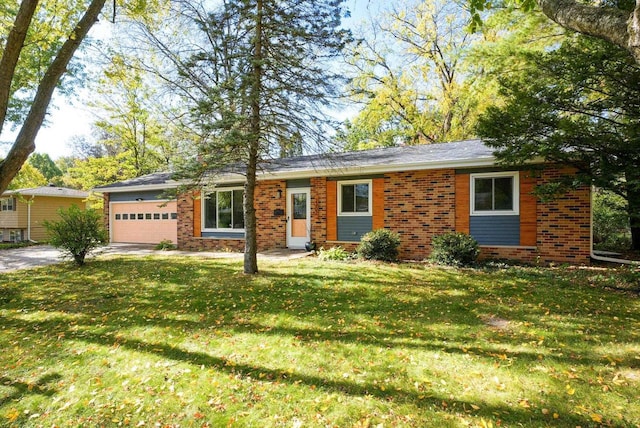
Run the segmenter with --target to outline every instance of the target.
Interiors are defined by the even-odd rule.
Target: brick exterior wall
[[[456,224],[461,224],[462,210],[468,214],[469,206],[456,204],[456,187],[460,187],[453,169],[417,171],[385,174],[383,196],[384,226],[399,233],[401,237],[400,258],[405,259],[422,260],[429,256],[431,249],[431,237],[456,230]],[[590,244],[590,189],[585,187],[550,202],[536,202],[535,245],[512,247],[497,247],[483,246],[481,256],[486,257],[515,259],[535,263],[566,262],[576,264],[589,264]],[[286,246],[286,180],[268,180],[258,182],[255,202],[257,211],[258,231],[258,250],[262,251]],[[225,250],[244,251],[244,239],[218,239],[194,236],[194,203],[201,203],[190,194],[178,197],[178,248],[189,250]],[[327,217],[332,204],[327,195],[327,178],[311,178],[310,210],[311,214],[311,239],[320,247],[328,248],[338,245],[350,251],[356,249],[357,243],[328,240]],[[538,184],[552,180],[563,172],[560,168],[549,168],[535,179]],[[105,200],[105,218],[108,218],[108,200]],[[527,244],[533,244],[533,237],[526,239]],[[277,198],[278,190],[282,191],[282,198]],[[285,215],[279,215],[276,210],[282,210]]]
[[[481,257],[488,258],[500,258],[521,260],[526,262],[547,264],[557,262],[575,264],[590,264],[590,251],[591,191],[589,187],[584,186],[565,194],[555,200],[537,203],[536,216],[536,243],[534,247],[482,247]],[[551,167],[543,171],[536,181],[537,185],[547,183],[570,171],[566,169]]]
[[[257,241],[258,251],[262,251],[270,249],[286,248],[286,181],[280,180],[259,181],[256,187],[255,202],[256,213],[258,229],[257,234]],[[276,214],[276,210],[281,210],[285,214],[280,215]],[[278,198],[278,190],[280,190],[282,196]]]
[[[263,251],[269,249],[282,248],[286,247],[286,215],[277,215],[275,211],[280,209],[285,213],[286,203],[286,181],[280,180],[258,181],[255,194],[255,202],[257,222],[259,226],[257,239],[258,251]],[[201,204],[201,199],[197,193],[180,194],[177,200],[178,224],[178,248],[193,251],[244,251],[245,245],[245,239],[222,239],[194,236],[194,204]],[[277,198],[278,190],[282,190],[282,196]]]
[[[455,170],[439,170],[419,171],[385,174],[384,205],[384,226],[399,233],[401,237],[400,258],[418,260],[428,257],[431,245],[431,238],[435,235],[453,231],[455,227]]]
[[[553,201],[545,203],[539,203],[537,213],[538,232],[537,245],[543,262],[559,261],[577,264],[585,264],[590,262],[590,254],[591,188],[583,185],[580,189],[574,190]],[[555,168],[545,171],[539,181],[543,183],[556,179],[563,174],[572,173],[569,171]]]
[[[103,196],[103,221],[105,228],[107,232],[107,236],[111,237],[110,232],[110,196],[108,193],[104,193]]]
[[[326,246],[327,236],[327,182],[326,178],[323,177],[319,178],[311,178],[311,240],[316,243],[317,247]]]

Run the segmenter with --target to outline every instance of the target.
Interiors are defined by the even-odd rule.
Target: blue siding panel
[[[513,216],[470,216],[470,235],[476,239],[480,245],[499,245],[516,246],[520,245],[520,218],[517,214]]]
[[[110,198],[110,202],[127,202],[136,201],[136,199],[140,198],[144,201],[152,201],[160,199],[165,199],[167,198],[162,196],[163,190],[153,190],[151,191],[123,192],[111,193],[109,194]]]
[[[210,232],[202,231],[201,236],[206,238],[227,239],[244,239],[245,237],[245,233],[243,232]]]
[[[338,216],[337,227],[337,235],[338,241],[348,241],[359,242],[364,234],[369,233],[372,229],[372,216]]]

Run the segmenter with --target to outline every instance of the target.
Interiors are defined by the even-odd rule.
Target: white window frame
[[[371,179],[366,180],[352,180],[338,181],[337,183],[338,189],[337,193],[338,203],[338,216],[372,216],[373,190],[373,185]],[[356,185],[358,184],[368,184],[368,208],[367,212],[343,212],[342,205],[342,185]]]
[[[201,191],[201,195],[204,195],[201,199],[201,232],[230,232],[245,233],[245,228],[205,228],[206,220],[205,215],[206,217],[205,203],[210,197],[211,193],[216,193],[216,216],[219,215],[219,210],[217,206],[217,192],[232,192],[236,190],[242,190],[244,196],[244,187],[219,187],[221,188],[210,189]],[[216,226],[218,223],[218,218],[216,217]]]
[[[512,171],[510,172],[500,172],[486,173],[470,174],[470,214],[473,216],[486,216],[519,215],[519,197],[520,193],[519,184],[519,171]],[[505,177],[509,177],[513,178],[513,210],[475,210],[475,178],[503,178]]]

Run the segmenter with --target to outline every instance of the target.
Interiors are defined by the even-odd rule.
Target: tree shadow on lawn
[[[28,395],[41,395],[49,397],[53,396],[58,390],[49,386],[63,378],[59,373],[51,373],[44,376],[32,383],[27,383],[8,378],[4,376],[0,377],[0,384],[4,386],[9,387],[15,390],[13,393],[4,397],[0,395],[0,409],[6,404]]]
[[[10,309],[49,311],[80,315],[76,325],[116,333],[128,328],[154,326],[187,334],[208,330],[287,336],[314,342],[330,341],[363,344],[387,348],[395,347],[487,355],[506,352],[503,347],[525,344],[539,339],[527,331],[531,328],[548,331],[553,340],[560,343],[584,343],[584,329],[590,328],[602,333],[610,333],[606,324],[597,325],[587,309],[576,315],[575,305],[557,311],[561,321],[564,317],[571,322],[561,325],[557,320],[543,319],[547,306],[582,296],[570,288],[543,292],[538,289],[537,282],[548,279],[547,275],[529,275],[530,281],[509,279],[506,285],[498,285],[505,275],[488,274],[480,281],[460,271],[444,270],[424,278],[424,269],[401,271],[383,266],[373,270],[347,264],[343,270],[331,269],[305,269],[283,272],[268,266],[259,277],[248,277],[238,273],[237,264],[203,261],[201,265],[186,264],[173,258],[140,260],[124,258],[117,261],[117,269],[109,269],[112,263],[94,261],[92,271],[83,270],[92,279],[89,283],[81,276],[47,285],[47,295],[38,300],[14,295],[11,302],[0,306]],[[584,350],[565,349],[562,355],[548,355],[558,361],[574,364],[599,364],[602,359]],[[497,313],[517,327],[510,329],[494,329],[485,320]],[[316,326],[302,328],[270,324],[280,316]],[[508,352],[509,356],[530,362],[546,352],[543,347],[540,352]],[[637,368],[640,362],[630,355],[617,364]],[[43,272],[36,281],[51,282],[50,274]],[[608,321],[615,324],[612,314]]]
[[[0,304],[0,309],[50,312],[45,320],[26,319],[21,311],[14,317],[0,316],[0,325],[27,335],[57,337],[111,347],[116,344],[130,350],[252,378],[299,384],[354,396],[371,396],[390,401],[413,403],[418,407],[444,410],[442,402],[458,410],[493,419],[496,413],[509,414],[512,421],[531,422],[531,412],[508,405],[483,405],[481,409],[472,411],[474,403],[432,393],[422,394],[407,388],[384,391],[372,383],[363,384],[244,364],[202,352],[189,351],[164,343],[156,343],[130,338],[120,332],[130,328],[153,326],[187,336],[196,332],[220,331],[291,337],[306,342],[323,342],[368,345],[385,349],[397,347],[460,354],[472,352],[493,362],[491,355],[502,351],[498,344],[521,343],[527,335],[504,335],[491,331],[479,315],[496,313],[496,305],[491,299],[501,294],[494,275],[486,278],[487,285],[477,286],[466,276],[454,271],[439,273],[436,279],[422,279],[420,271],[390,276],[393,271],[385,268],[380,273],[352,268],[315,275],[304,271],[291,273],[269,266],[259,276],[249,277],[239,274],[236,264],[207,261],[196,267],[169,259],[144,261],[123,259],[116,264],[92,262],[92,266],[81,275],[62,269],[38,273],[36,281],[52,284],[47,295],[37,295],[38,287],[26,282],[24,287],[35,287]],[[510,309],[511,300],[498,309],[516,322],[527,322],[539,312],[538,305],[554,300],[544,294],[526,294],[528,309]],[[551,356],[553,360],[573,365],[602,365],[602,360],[591,353],[578,350],[575,355]],[[269,319],[279,315],[314,323],[315,328],[268,324]],[[535,287],[526,282],[511,281],[505,288],[511,289],[505,296],[509,300]],[[508,355],[526,365],[538,360],[538,353],[519,351]],[[587,426],[591,424],[590,418],[572,414],[563,416],[562,423]],[[557,340],[579,341],[580,333],[566,326]],[[460,328],[452,334],[429,331],[434,324]],[[30,392],[21,386],[11,397],[0,402],[0,407]],[[349,330],[350,326],[364,319],[369,323],[365,331]],[[617,366],[639,367],[635,356],[630,356]],[[548,401],[565,400],[560,391],[546,396]],[[484,341],[485,346],[476,345],[482,333],[495,342]],[[329,325],[337,326],[342,318],[345,326],[338,331],[326,329]],[[66,317],[54,314],[71,314],[75,316],[72,325]],[[592,318],[584,314],[579,323],[593,322]],[[61,281],[60,274],[68,271],[71,277]],[[404,281],[407,285],[398,289],[398,281]]]
[[[213,369],[219,372],[248,379],[259,379],[270,382],[285,383],[295,386],[301,385],[331,393],[345,394],[355,397],[374,397],[378,399],[399,404],[410,404],[425,410],[447,412],[463,412],[476,417],[486,417],[490,420],[499,417],[515,422],[530,422],[536,419],[544,418],[553,423],[552,416],[535,416],[525,408],[519,407],[515,404],[492,405],[455,399],[451,396],[398,388],[384,390],[374,383],[359,383],[342,380],[335,380],[292,372],[288,370],[277,370],[255,365],[247,365],[222,357],[217,357],[201,352],[188,351],[165,343],[155,343],[120,337],[115,338],[111,335],[102,335],[66,329],[65,338],[108,347],[118,346],[132,351],[145,353],[170,360]],[[45,386],[62,378],[59,374],[49,374],[32,385],[0,377],[0,381],[17,389],[11,396],[0,397],[0,408],[11,401],[18,400],[29,394],[38,394],[52,397],[57,391]],[[564,414],[561,423],[573,426],[589,426],[590,418],[576,414]],[[36,331],[52,329],[62,330],[62,323],[48,322],[48,326],[41,323],[28,323]],[[549,402],[560,402],[565,399],[559,394],[551,393],[546,396]]]

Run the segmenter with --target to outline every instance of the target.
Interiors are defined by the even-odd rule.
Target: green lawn
[[[202,426],[363,427],[484,427],[599,426],[636,427],[640,425],[640,301],[637,292],[613,290],[605,286],[637,287],[640,274],[628,271],[515,268],[487,270],[450,270],[417,265],[391,265],[330,263],[311,260],[261,264],[262,273],[254,277],[243,276],[239,261],[201,260],[193,257],[121,258],[91,260],[83,270],[66,265],[0,275],[0,426],[93,426],[198,427]]]

